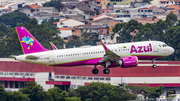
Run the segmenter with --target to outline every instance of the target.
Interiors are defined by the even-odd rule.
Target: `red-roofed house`
[[[71,27],[80,25],[84,25],[85,24],[81,22],[76,20],[70,19],[66,19],[53,23],[54,24],[59,28],[64,27]]]
[[[29,16],[33,14],[35,11],[36,13],[36,9],[42,7],[39,5],[27,5],[23,7],[22,7],[20,11],[21,12],[25,13]]]
[[[141,17],[152,17],[155,12],[155,14],[158,13],[158,14],[164,12],[161,10],[156,6],[151,6],[153,7],[146,8],[142,8],[138,9],[138,12]]]
[[[91,17],[92,18],[89,18],[90,21],[95,20],[101,19],[107,17],[111,17],[105,14],[99,14],[99,15]]]
[[[72,36],[72,29],[67,27],[62,27],[58,29],[61,33],[57,35],[59,36],[63,39],[68,37],[71,36]]]
[[[147,17],[145,18],[138,18],[134,20],[136,20],[140,23],[144,24],[148,23],[153,24],[151,23],[155,23],[160,19],[155,18],[151,18]]]
[[[166,12],[168,13],[172,12],[177,15],[178,15],[180,10],[180,6],[178,5],[168,5],[167,8],[174,8],[174,10],[170,10]]]
[[[95,20],[94,19],[91,23],[91,25],[100,25],[104,26],[108,25],[108,21],[115,21],[115,18],[109,17],[105,17]]]

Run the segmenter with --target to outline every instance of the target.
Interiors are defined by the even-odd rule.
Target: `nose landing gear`
[[[152,59],[153,66],[151,67],[156,68],[157,67],[154,62],[155,59]]]

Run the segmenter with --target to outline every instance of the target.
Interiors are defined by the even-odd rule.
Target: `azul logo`
[[[132,44],[130,53],[134,53],[133,52],[137,53],[148,52],[152,52],[152,47],[150,43],[149,45],[145,46],[140,46],[136,47],[133,45]]]
[[[25,36],[23,37],[21,42],[23,42],[29,45],[28,48],[29,50],[31,46],[33,46],[34,39],[29,37],[28,35],[27,37]]]

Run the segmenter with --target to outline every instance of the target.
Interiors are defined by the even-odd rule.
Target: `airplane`
[[[94,69],[92,71],[93,74],[98,74],[99,70],[95,67],[98,65],[102,65],[105,69],[103,71],[104,74],[109,74],[110,72],[111,71],[107,68],[119,67],[124,68],[132,67],[136,67],[138,64],[138,60],[145,60],[149,59],[152,60],[152,67],[156,69],[156,66],[153,59],[168,56],[174,53],[174,49],[163,42],[157,41],[147,41],[135,42],[116,44],[110,45],[106,45],[101,41],[102,46],[81,47],[77,48],[62,49],[54,50],[49,50],[43,47],[24,27],[16,27],[16,29],[22,49],[24,54],[22,55],[14,56],[15,60],[31,63],[44,65],[51,66],[68,66],[89,65],[94,65]]]

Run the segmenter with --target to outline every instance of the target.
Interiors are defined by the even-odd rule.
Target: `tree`
[[[66,101],[65,97],[66,99],[67,97],[67,92],[65,91],[63,91],[57,87],[55,87],[50,89],[46,92],[53,97],[54,101]]]
[[[124,88],[124,85],[114,86],[115,85],[106,84],[98,82],[93,82],[85,86],[81,86],[74,90],[73,89],[69,89],[68,92],[68,96],[71,97],[81,97],[81,100],[84,101],[117,101],[130,100],[134,100],[136,97],[136,95],[132,94],[130,94],[128,90]]]
[[[164,91],[163,92],[164,87],[161,85],[158,87],[148,87],[144,89],[143,94],[145,97],[146,99],[146,97],[151,98],[155,98],[153,99],[158,98],[160,97],[160,96]]]
[[[25,88],[20,88],[22,89],[18,90],[24,94],[28,94],[27,95],[30,100],[31,101],[44,101],[44,100],[48,101],[52,101],[53,99],[50,94],[43,90],[45,89],[41,88],[43,87],[39,85],[35,82],[31,81],[32,82],[28,82],[27,81],[26,86]]]
[[[0,16],[0,23],[4,23],[6,25],[10,27],[16,27],[18,23],[29,23],[30,19],[25,13],[19,12],[14,12],[10,13],[4,14]]]
[[[64,6],[61,2],[61,0],[52,0],[49,2],[47,2],[43,4],[43,7],[55,7],[60,13],[60,11]]]
[[[0,82],[0,101],[6,101],[7,94],[2,84]]]
[[[178,20],[177,15],[175,15],[175,14],[171,12],[172,13],[170,13],[166,16],[166,20],[169,26],[168,27],[174,26],[175,24]]]
[[[114,28],[113,27],[113,32],[116,33],[117,33],[121,36],[117,38],[117,42],[119,43],[126,42],[131,42],[133,37],[134,36],[130,35],[130,33],[135,31],[136,29],[139,30],[142,26],[142,24],[137,22],[137,21],[133,19],[131,20],[127,23],[120,23],[116,24]]]
[[[66,100],[64,101],[81,101],[81,98],[79,97],[68,97],[64,99]]]
[[[25,95],[18,91],[14,91],[10,92],[7,92],[7,97],[6,101],[29,101],[29,97],[28,99],[27,95]]]
[[[72,40],[67,43],[66,46],[68,48],[79,47],[84,45],[84,44],[81,40],[77,39],[76,40]]]

